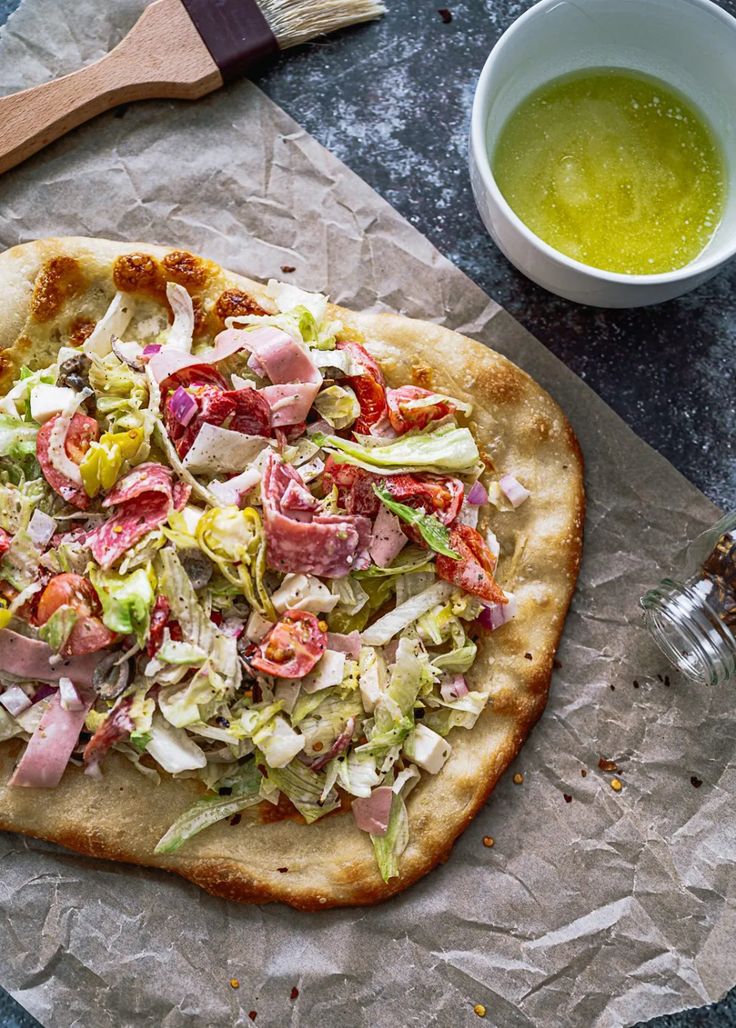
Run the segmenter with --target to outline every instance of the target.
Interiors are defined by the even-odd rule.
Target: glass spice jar
[[[686,551],[685,570],[686,578],[682,581],[666,578],[640,600],[645,622],[650,633],[669,660],[688,678],[702,684],[719,685],[736,676],[736,511],[696,538]]]

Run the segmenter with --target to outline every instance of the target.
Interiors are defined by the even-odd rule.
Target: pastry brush
[[[380,0],[186,0],[154,0],[120,43],[100,60],[66,76],[0,99],[0,172],[6,171],[78,125],[113,107],[136,100],[154,98],[197,99],[245,73],[253,66],[289,47],[352,24],[378,18],[385,10]]]

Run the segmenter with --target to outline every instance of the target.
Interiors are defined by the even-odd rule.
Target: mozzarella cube
[[[63,411],[74,401],[76,394],[71,388],[56,386],[44,383],[40,383],[31,390],[30,399],[31,417],[41,425]]]
[[[282,716],[278,715],[265,727],[255,734],[253,741],[261,750],[269,767],[278,768],[284,767],[304,748],[305,742],[304,737],[293,729]]]
[[[431,774],[435,774],[439,772],[450,755],[452,747],[443,737],[419,722],[406,740],[403,747],[404,756]]]
[[[265,618],[257,611],[252,610],[246,625],[246,635],[249,641],[253,643],[260,643],[273,626],[274,623]]]
[[[302,679],[302,687],[305,693],[312,694],[326,688],[338,685],[343,681],[346,655],[336,651],[326,650],[314,669]]]
[[[368,714],[372,714],[379,699],[386,686],[387,674],[385,661],[379,653],[374,652],[374,657],[365,669],[359,674],[359,686],[364,709]]]
[[[314,576],[303,574],[287,574],[279,588],[272,594],[272,602],[277,612],[282,613],[288,609],[293,610],[305,610],[315,613],[330,612],[339,601],[339,596],[333,594],[327,586]]]

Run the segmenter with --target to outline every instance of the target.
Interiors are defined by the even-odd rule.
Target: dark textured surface
[[[381,23],[360,28],[284,56],[257,81],[268,94],[373,187],[602,396],[642,436],[715,501],[730,509],[736,507],[734,364],[736,356],[736,264],[690,296],[647,310],[609,312],[579,307],[551,296],[519,275],[492,245],[475,210],[466,169],[467,130],[475,82],[488,52],[502,31],[530,4],[506,0],[447,0],[453,18],[448,24],[439,16],[437,0],[387,0],[392,11]],[[736,993],[719,1004],[649,1022],[647,1028],[736,1028]],[[0,1027],[27,1028],[37,1023],[0,990]],[[0,0],[0,24],[18,4],[18,0]],[[736,15],[736,0],[723,0],[722,6]]]

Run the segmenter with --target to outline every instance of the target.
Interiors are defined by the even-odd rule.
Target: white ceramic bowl
[[[496,244],[518,269],[547,290],[576,302],[603,307],[634,307],[657,303],[681,295],[711,278],[736,252],[736,20],[709,0],[542,0],[520,17],[500,38],[484,66],[475,93],[470,134],[470,167],[472,186],[481,217]],[[506,203],[493,176],[489,159],[506,118],[529,93],[555,77],[580,69],[608,66],[630,68],[656,76],[686,95],[705,115],[721,144],[726,159],[728,194],[722,222],[705,250],[695,260],[677,271],[651,275],[626,275],[593,268],[559,253],[528,229]]]

